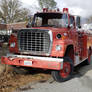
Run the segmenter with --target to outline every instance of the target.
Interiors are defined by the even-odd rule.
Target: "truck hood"
[[[14,48],[13,48],[9,46],[9,49],[11,53],[17,53],[21,54],[19,53],[26,54],[37,55],[41,55],[46,56],[44,55],[48,56],[47,55],[51,56],[55,56],[51,54],[53,53],[57,53],[55,52],[51,52],[56,50],[55,49],[55,48],[57,44],[60,44],[62,39],[58,39],[56,38],[58,34],[61,34],[62,36],[67,34],[64,34],[68,32],[68,28],[59,28],[45,27],[36,27],[32,28],[29,28],[23,29],[23,31],[24,29],[26,33],[26,29],[27,30],[30,29],[28,30],[33,29],[38,29],[43,31],[46,30],[50,30],[52,33],[50,37],[51,39],[51,41],[49,41],[49,38],[45,38],[47,39],[43,38],[44,39],[47,41],[45,42],[49,44],[42,43],[43,44],[47,45],[44,47],[46,47],[46,51],[42,54],[43,50],[41,53],[41,54],[37,52],[37,54],[32,51],[27,52],[29,51],[28,50],[26,51],[25,47],[26,49],[26,45],[23,49],[22,47],[23,47],[21,43],[23,43],[23,42],[22,42],[24,38],[20,37],[24,34],[20,35],[20,33],[18,36],[13,34],[12,35],[10,39],[9,44],[14,43],[15,41],[16,44]],[[38,41],[37,46],[40,46],[40,41]],[[20,42],[19,40],[20,43],[18,43],[18,39],[20,39]],[[24,41],[25,44],[27,42],[25,41]],[[32,46],[33,48],[34,43]],[[22,49],[21,50],[21,51],[18,50]],[[33,37],[32,40],[34,39]],[[53,39],[53,44],[52,42]],[[35,42],[37,42],[36,40]],[[21,30],[22,31],[22,28]],[[36,49],[36,46],[35,47]]]
[[[60,28],[48,27],[34,27],[31,29],[44,29],[49,30],[53,32],[59,32],[57,33],[61,32],[59,33],[67,32],[68,28]]]

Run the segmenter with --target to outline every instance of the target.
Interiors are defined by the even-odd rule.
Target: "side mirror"
[[[67,28],[73,28],[74,27],[73,24],[71,24],[67,26],[69,27]]]

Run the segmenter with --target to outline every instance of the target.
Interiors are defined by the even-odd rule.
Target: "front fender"
[[[51,56],[58,57],[64,57],[66,50],[69,45],[74,45],[72,40],[62,40],[64,41],[53,42],[52,51],[51,52]],[[60,51],[56,51],[56,47],[57,45],[61,45],[61,50]]]

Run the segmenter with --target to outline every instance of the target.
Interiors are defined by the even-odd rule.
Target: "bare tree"
[[[38,0],[38,2],[40,6],[41,10],[43,8],[47,8],[51,9],[56,8],[57,2],[56,4],[55,0]]]
[[[30,11],[26,8],[23,8],[21,2],[18,0],[1,0],[0,3],[0,15],[1,21],[2,19],[4,23],[12,23],[16,22],[23,21],[27,20],[27,17]]]

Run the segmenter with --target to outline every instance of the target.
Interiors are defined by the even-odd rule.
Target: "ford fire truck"
[[[13,65],[11,66],[20,67],[29,67],[38,69],[42,69],[51,70],[51,73],[54,79],[59,82],[63,82],[69,80],[72,76],[75,65],[76,66],[81,63],[85,61],[86,64],[90,64],[91,60],[92,44],[92,34],[89,32],[82,30],[80,24],[80,20],[81,20],[79,16],[76,16],[69,14],[69,12],[67,8],[64,8],[62,13],[59,9],[55,10],[49,10],[46,8],[44,8],[42,12],[37,12],[34,16],[30,26],[30,28],[28,24],[27,28],[25,28],[16,30],[15,29],[11,35],[9,42],[9,52],[11,52],[6,55],[8,56],[2,56],[1,60],[2,64]]]

